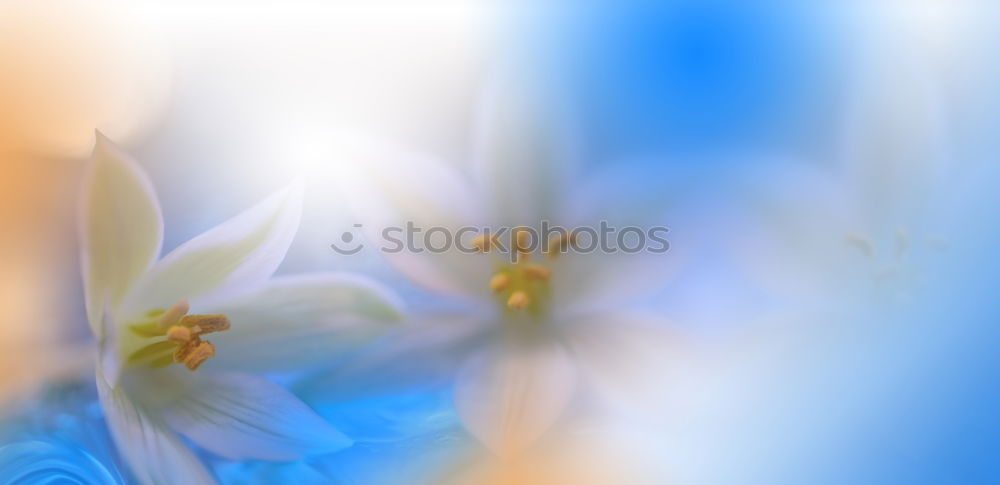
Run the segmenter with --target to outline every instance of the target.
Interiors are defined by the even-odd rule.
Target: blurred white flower
[[[278,192],[247,211],[193,239],[158,260],[162,242],[162,217],[153,189],[140,168],[100,134],[84,187],[80,228],[88,317],[100,345],[97,386],[114,440],[139,480],[145,484],[212,483],[212,476],[179,438],[178,433],[209,452],[230,459],[292,460],[308,454],[329,452],[348,446],[352,442],[283,388],[244,371],[285,370],[331,358],[336,350],[375,337],[399,317],[396,299],[379,285],[356,276],[325,274],[268,279],[281,262],[297,229],[301,208],[301,190],[297,185]]]
[[[790,304],[829,304],[832,297],[841,308],[845,297],[851,302],[896,303],[910,301],[930,277],[935,257],[950,244],[949,221],[942,219],[949,190],[959,189],[950,183],[955,172],[944,92],[932,78],[902,61],[882,59],[881,76],[871,76],[866,69],[853,86],[833,155],[826,160],[800,160],[774,165],[769,173],[752,179],[744,195],[749,194],[746,217],[756,225],[738,250],[754,278],[779,294],[796,297]],[[904,85],[886,83],[886,78],[909,78]]]
[[[597,227],[603,219],[620,228],[630,224],[644,229],[665,223],[657,218],[662,209],[663,189],[643,190],[642,174],[626,174],[624,169],[605,171],[588,178],[580,177],[573,165],[572,140],[560,132],[566,126],[547,118],[544,112],[521,108],[545,105],[513,91],[493,89],[479,112],[474,148],[474,181],[447,165],[405,152],[379,154],[363,162],[343,184],[370,240],[379,240],[385,227],[443,228],[459,239],[459,228],[514,228],[509,246],[514,258],[492,246],[499,241],[465,232],[467,248],[479,247],[475,255],[453,247],[446,251],[403,251],[384,255],[397,269],[423,287],[454,298],[466,311],[418,315],[423,324],[410,327],[390,345],[354,365],[355,371],[378,375],[384,381],[449,382],[455,378],[454,400],[464,425],[496,454],[511,458],[533,444],[581,398],[599,396],[618,397],[641,388],[641,373],[655,371],[655,355],[670,350],[661,320],[625,310],[622,306],[660,289],[669,279],[675,261],[674,254],[561,250],[576,236],[568,230],[530,248],[523,227],[538,228],[543,221],[562,228]]]

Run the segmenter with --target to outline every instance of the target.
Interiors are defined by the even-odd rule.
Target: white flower
[[[595,391],[612,396],[633,383],[643,358],[665,350],[661,321],[622,312],[622,304],[661,288],[670,277],[673,255],[645,253],[559,252],[576,236],[568,231],[553,236],[548,245],[535,251],[518,251],[515,260],[491,247],[491,241],[458,228],[540,227],[542,220],[564,228],[597,227],[603,218],[620,227],[630,223],[644,229],[666,222],[651,216],[661,211],[660,192],[639,191],[642,181],[618,168],[586,178],[577,177],[568,138],[552,131],[564,125],[546,123],[539,112],[518,111],[516,106],[531,105],[531,98],[504,97],[494,89],[481,110],[474,150],[474,181],[448,165],[407,153],[381,153],[356,163],[357,169],[344,187],[370,239],[381,240],[384,228],[405,226],[408,221],[425,231],[438,226],[482,249],[475,255],[460,250],[386,253],[386,257],[397,269],[422,286],[469,304],[466,311],[420,316],[428,324],[412,326],[392,344],[354,365],[357,372],[370,372],[387,381],[411,380],[418,384],[456,380],[454,395],[457,411],[467,428],[498,455],[513,456],[532,444],[560,419],[575,400]]]
[[[740,259],[768,290],[796,297],[790,303],[829,304],[834,297],[836,306],[843,307],[845,301],[869,301],[880,305],[912,302],[932,276],[932,264],[949,244],[947,203],[954,195],[947,192],[955,171],[949,152],[952,144],[945,124],[946,114],[938,94],[930,80],[890,64],[894,77],[906,74],[913,78],[906,86],[885,83],[886,75],[859,85],[850,99],[835,152],[825,160],[801,160],[777,165],[749,180],[747,212],[743,218],[754,224],[735,251],[742,252]]]
[[[140,168],[100,133],[83,191],[80,233],[89,325],[100,343],[97,386],[114,440],[140,482],[147,484],[198,484],[214,482],[208,471],[180,439],[179,434],[211,453],[230,459],[293,460],[308,454],[330,452],[347,446],[352,442],[282,387],[242,371],[285,370],[330,358],[339,350],[374,337],[399,317],[395,298],[380,286],[354,275],[322,274],[268,279],[282,261],[297,228],[301,210],[301,190],[297,185],[279,192],[232,219],[187,242],[157,261],[162,241],[162,219],[154,191]]]

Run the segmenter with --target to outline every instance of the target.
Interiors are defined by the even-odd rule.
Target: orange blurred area
[[[83,156],[90,150],[95,128],[118,140],[134,135],[144,127],[163,100],[166,84],[164,61],[151,37],[138,24],[137,18],[116,2],[40,1],[7,0],[0,5],[0,102],[0,153],[23,153],[52,156]]]
[[[80,356],[79,345],[86,340],[70,331],[80,318],[74,226],[76,195],[84,161],[91,149],[96,128],[122,139],[134,138],[149,125],[167,93],[163,59],[131,16],[116,2],[9,0],[0,3],[0,206],[0,269],[0,391],[0,403],[41,382],[44,376],[76,367]]]
[[[74,266],[72,218],[79,164],[22,158],[5,158],[3,169],[5,176],[0,184],[0,222],[4,235],[0,243],[0,324],[0,402],[31,389],[52,373],[67,370],[77,358],[76,345],[66,346],[69,335],[64,331],[71,325],[74,296],[68,280],[76,276],[70,268]]]

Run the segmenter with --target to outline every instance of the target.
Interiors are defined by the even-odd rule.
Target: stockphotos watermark
[[[471,254],[487,250],[510,256],[513,261],[519,253],[532,253],[537,251],[558,252],[592,253],[596,252],[633,254],[642,252],[665,253],[670,249],[670,242],[666,237],[670,229],[663,226],[643,228],[635,226],[616,227],[602,220],[597,227],[583,226],[569,228],[552,225],[544,220],[539,226],[489,227],[464,226],[454,229],[437,226],[426,228],[416,226],[413,222],[408,222],[403,226],[387,226],[377,232],[380,240],[379,250],[387,254],[408,253],[444,253],[452,251]],[[355,255],[366,247],[358,232],[365,227],[361,224],[354,224],[352,229],[342,233],[340,240],[330,244],[331,250],[342,255]]]

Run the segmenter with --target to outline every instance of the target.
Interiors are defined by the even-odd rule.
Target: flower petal
[[[197,485],[214,484],[215,480],[204,466],[173,432],[166,428],[166,424],[155,415],[138,406],[127,396],[122,387],[109,387],[98,368],[97,386],[101,403],[113,437],[116,444],[138,481],[145,485],[195,484]]]
[[[871,212],[852,193],[852,184],[844,184],[830,168],[812,166],[801,160],[783,160],[774,167],[781,176],[762,177],[740,188],[740,206],[735,208],[730,231],[741,235],[721,248],[736,262],[736,274],[745,274],[753,284],[767,292],[782,295],[787,301],[801,307],[814,304],[819,300],[828,300],[832,294],[846,287],[854,287],[866,277],[864,271],[872,264],[867,249],[876,250],[866,238],[880,236],[887,226],[880,224],[871,224]]]
[[[341,178],[341,187],[368,240],[378,243],[382,256],[399,271],[412,280],[433,291],[466,298],[485,298],[489,293],[486,283],[492,270],[491,260],[483,255],[459,251],[454,243],[444,251],[429,251],[428,247],[443,248],[448,240],[461,239],[465,248],[473,249],[471,242],[484,222],[480,201],[470,182],[456,170],[435,160],[385,146],[372,144],[358,148],[357,158],[364,162],[351,165],[352,169]],[[471,230],[459,232],[465,226]]]
[[[106,306],[102,312],[101,331],[103,335],[99,340],[97,358],[98,378],[104,380],[104,384],[111,388],[116,388],[123,370],[119,345],[121,344],[121,334],[115,330],[117,324],[114,319],[114,314]]]
[[[314,273],[273,279],[260,289],[228,302],[211,312],[227,314],[233,323],[230,330],[212,336],[211,340],[219,350],[218,355],[206,364],[206,368],[225,368],[258,371],[280,371],[306,368],[325,361],[330,361],[371,341],[392,328],[401,320],[402,304],[390,290],[368,278],[346,273]]]
[[[252,285],[266,280],[277,268],[283,259],[291,243],[300,221],[302,201],[302,183],[297,183],[276,193],[239,215],[181,245],[157,263],[129,299],[127,310],[132,311],[144,311],[154,308],[166,308],[182,299],[193,299],[213,293],[222,293],[233,285]]]
[[[142,170],[129,156],[98,132],[93,156],[83,185],[79,224],[80,242],[82,247],[81,262],[85,285],[88,320],[95,335],[101,336],[102,313],[106,302],[114,306],[119,304],[130,287],[142,277],[159,254],[162,243],[163,224],[161,212],[152,186]]]
[[[565,119],[555,114],[552,99],[538,100],[537,94],[521,87],[518,83],[495,80],[486,90],[477,109],[473,146],[476,178],[495,212],[492,216],[496,223],[510,227],[521,225],[538,225],[542,220],[554,221],[562,210],[559,195],[565,193],[573,177],[577,158],[573,152],[575,147]]]
[[[553,304],[559,318],[601,311],[632,303],[654,294],[668,285],[683,261],[677,254],[666,253],[610,254],[599,253],[569,254],[551,263],[552,270]]]
[[[520,344],[508,343],[493,350],[473,357],[463,367],[456,382],[455,401],[458,413],[468,429],[494,452],[505,458],[514,457],[537,440],[556,422],[568,405],[576,386],[576,372],[568,354],[560,345],[546,342]]]
[[[308,394],[310,402],[335,402],[409,393],[429,393],[450,387],[461,363],[489,337],[489,321],[462,314],[427,314],[414,317],[391,334],[332,372],[324,372],[303,381],[295,387]]]
[[[676,332],[672,332],[668,322],[658,317],[639,314],[617,312],[596,314],[568,322],[563,327],[564,341],[573,356],[581,377],[581,385],[587,386],[587,390],[603,401],[631,417],[640,412],[639,416],[658,417],[668,399],[677,399],[668,383],[676,376],[687,371],[676,363],[688,352]]]
[[[668,215],[677,202],[676,191],[664,189],[667,179],[648,165],[629,165],[623,164],[596,171],[581,180],[571,193],[572,205],[560,220],[567,230],[576,230],[578,245],[551,263],[555,306],[563,312],[583,313],[622,305],[656,292],[666,286],[683,262],[684,244],[674,244],[675,238],[667,226],[678,221]]]
[[[190,387],[173,402],[163,408],[163,416],[170,426],[203,448],[222,457],[235,460],[252,459],[275,461],[292,461],[308,455],[334,452],[353,444],[350,440],[285,389],[262,378],[247,374],[231,373],[208,373],[184,381]]]
[[[603,417],[578,423],[575,419],[572,427],[560,427],[554,430],[527,453],[514,459],[499,459],[489,456],[473,456],[452,466],[448,473],[439,475],[449,477],[433,483],[444,485],[544,485],[561,484],[584,485],[609,485],[613,484],[648,485],[674,483],[672,473],[664,473],[663,452],[647,437],[618,422],[610,422]]]
[[[937,86],[919,69],[901,62],[887,63],[876,76],[891,76],[913,80],[903,85],[886,86],[874,80],[866,79],[853,90],[853,96],[846,101],[846,116],[843,122],[842,163],[856,192],[855,196],[863,203],[866,217],[889,223],[925,200],[948,174],[950,164],[953,160],[947,151],[953,142],[947,138],[952,132],[943,120],[948,120],[946,105],[936,91]]]

